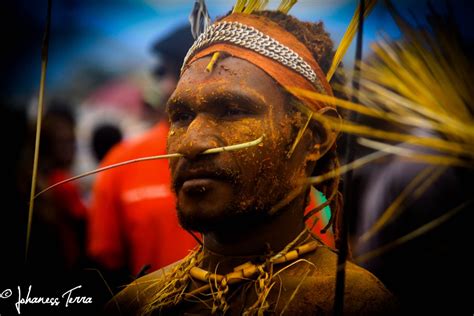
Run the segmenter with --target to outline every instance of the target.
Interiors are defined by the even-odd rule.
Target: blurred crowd
[[[2,109],[3,129],[8,150],[6,170],[5,207],[2,216],[2,238],[8,241],[3,252],[9,255],[2,264],[2,285],[15,287],[20,282],[39,284],[48,290],[53,290],[77,281],[84,284],[97,301],[106,301],[115,292],[141,275],[165,266],[185,256],[196,244],[195,239],[178,225],[167,160],[155,160],[114,169],[76,181],[68,182],[42,194],[35,199],[28,250],[25,256],[26,234],[35,140],[37,101],[31,100],[31,106],[21,106],[11,103]],[[54,184],[83,172],[132,159],[166,153],[166,140],[168,132],[168,121],[165,111],[165,104],[176,86],[182,61],[193,40],[189,27],[185,24],[160,37],[153,45],[152,53],[156,60],[153,69],[147,69],[144,74],[132,74],[126,77],[113,78],[99,86],[85,99],[78,103],[66,98],[46,98],[42,121],[37,174],[36,193]]]

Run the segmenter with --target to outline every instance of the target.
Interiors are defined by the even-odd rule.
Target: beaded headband
[[[317,78],[315,73],[309,64],[302,59],[296,52],[272,38],[251,26],[245,25],[239,22],[226,22],[228,21],[214,24],[207,28],[205,32],[200,35],[191,47],[184,59],[184,66],[189,58],[196,51],[215,43],[222,42],[226,42],[241,46],[273,59],[299,73],[314,84]]]

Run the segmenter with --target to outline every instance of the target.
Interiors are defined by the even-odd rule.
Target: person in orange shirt
[[[120,167],[99,174],[93,188],[91,208],[88,223],[88,254],[91,260],[96,263],[107,276],[115,278],[114,283],[127,281],[124,276],[135,276],[145,273],[147,269],[155,270],[169,264],[186,255],[196,244],[194,238],[179,226],[176,213],[175,198],[171,190],[168,160],[154,160]],[[154,52],[160,55],[162,63],[153,72],[158,81],[162,96],[158,105],[154,107],[154,117],[157,121],[151,129],[136,139],[124,141],[112,148],[101,163],[101,167],[140,157],[165,154],[168,129],[168,121],[164,111],[164,105],[176,86],[182,61],[193,40],[188,26],[177,30],[161,40],[154,47]]]

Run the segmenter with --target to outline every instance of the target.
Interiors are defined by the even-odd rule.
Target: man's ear
[[[316,155],[318,158],[324,156],[327,152],[334,144],[336,140],[339,133],[337,126],[332,126],[336,124],[332,124],[330,126],[326,123],[320,120],[313,120],[310,127],[314,134],[313,137],[314,144],[313,149],[312,156]],[[333,108],[329,107],[325,107],[316,112],[321,116],[330,118],[333,120],[340,120],[341,118],[338,112]]]

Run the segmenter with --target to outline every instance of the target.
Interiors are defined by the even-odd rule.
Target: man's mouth
[[[197,179],[191,179],[184,182],[181,188],[182,192],[188,195],[197,194],[205,194],[208,190],[212,188],[216,181],[220,181],[215,179],[209,178],[199,178]]]
[[[215,185],[219,182],[231,182],[231,177],[223,172],[219,170],[194,170],[192,169],[180,174],[177,178],[175,182],[175,187],[176,191],[182,190],[186,194],[201,194],[205,193]]]

